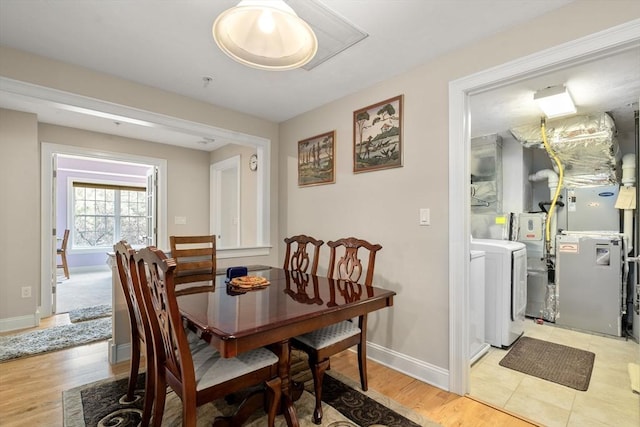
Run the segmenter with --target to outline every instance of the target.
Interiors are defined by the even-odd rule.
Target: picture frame
[[[336,130],[328,132],[305,139],[298,142],[298,185],[301,187],[335,183],[335,142]]]
[[[353,173],[358,173],[399,167],[403,167],[403,142],[402,138],[403,116],[403,95],[399,95],[354,111],[353,116]]]

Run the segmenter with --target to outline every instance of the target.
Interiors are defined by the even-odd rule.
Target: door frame
[[[469,271],[470,201],[469,195],[471,120],[470,97],[477,93],[508,85],[512,82],[533,77],[550,71],[640,45],[640,20],[635,20],[624,24],[560,45],[454,81],[449,82],[449,273],[449,391],[462,395],[469,393],[470,389],[469,342]],[[465,193],[468,197],[459,197]]]
[[[43,142],[41,146],[41,284],[39,313],[42,318],[52,315],[52,285],[56,278],[57,270],[54,265],[56,255],[51,249],[51,240],[55,238],[55,213],[52,201],[55,197],[53,185],[53,164],[51,160],[54,155],[70,155],[135,163],[139,163],[154,166],[158,168],[157,193],[157,246],[162,247],[167,247],[167,160],[155,158],[108,151],[84,147],[63,145]]]

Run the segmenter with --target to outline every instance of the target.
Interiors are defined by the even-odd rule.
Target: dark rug
[[[413,427],[439,425],[418,414],[388,399],[380,398],[374,393],[366,392],[367,395],[353,388],[353,381],[333,372],[325,375],[323,386],[323,410],[324,414],[322,426],[374,426]],[[64,427],[97,426],[137,426],[142,412],[142,396],[144,392],[144,374],[140,374],[137,383],[136,400],[128,405],[124,400],[127,386],[127,377],[116,380],[105,380],[68,390],[63,393]],[[295,381],[305,382],[305,391],[300,399],[295,404],[301,426],[315,427],[311,420],[315,400],[308,390],[313,388],[309,370],[294,372],[297,368],[295,360],[292,366],[292,376]],[[229,405],[223,398],[198,408],[198,425],[209,425],[216,416],[233,414],[234,407]],[[181,403],[174,393],[168,391],[163,426],[181,426]],[[263,411],[259,411],[244,425],[254,427],[263,427],[267,421]],[[276,426],[286,426],[284,418],[280,414],[277,418]]]
[[[586,391],[589,385],[595,357],[594,353],[567,346],[527,337],[521,337],[513,346],[504,358],[500,361],[499,365],[530,375],[582,391]]]

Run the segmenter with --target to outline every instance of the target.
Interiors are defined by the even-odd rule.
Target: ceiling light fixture
[[[576,113],[576,107],[566,87],[562,85],[563,86],[554,86],[539,90],[534,95],[534,100],[549,119],[560,117]]]
[[[294,10],[282,0],[241,0],[238,5],[223,12],[215,21],[212,28],[213,38],[222,51],[233,59],[247,66],[267,70],[288,70],[300,67],[307,63],[315,56],[318,46],[317,39],[312,29],[305,21],[298,17]]]

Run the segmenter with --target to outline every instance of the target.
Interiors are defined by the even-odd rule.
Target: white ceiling
[[[330,11],[366,34],[366,38],[310,70],[264,71],[242,66],[229,58],[218,49],[211,37],[211,25],[218,14],[236,4],[238,0],[138,0],[134,2],[95,0],[64,0],[50,1],[0,0],[0,44],[91,69],[207,102],[276,122],[283,121],[406,71],[437,56],[565,5],[571,0],[288,0],[293,7],[311,2]],[[566,82],[580,109],[607,111],[637,102],[640,91],[638,73],[639,52],[637,48],[606,61],[606,67],[599,62],[561,71],[473,97],[474,131],[477,135],[495,132],[537,117],[541,114],[527,105],[535,89]],[[152,126],[139,126],[113,116],[101,118],[75,111],[61,110],[51,102],[34,101],[31,97],[11,93],[0,85],[0,106],[39,114],[39,121],[208,150],[215,148],[215,144],[200,144],[204,136],[213,136],[197,126],[179,126],[174,123]],[[212,77],[211,83],[205,84],[202,77]],[[311,22],[312,26],[324,27],[322,22]]]

